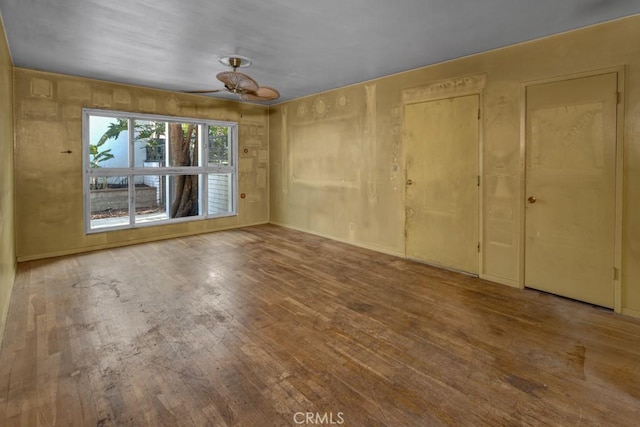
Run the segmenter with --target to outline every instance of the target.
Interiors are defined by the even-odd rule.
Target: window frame
[[[83,207],[84,229],[85,234],[101,233],[119,230],[140,228],[225,217],[238,216],[238,123],[234,122],[186,117],[86,108],[82,108]],[[135,128],[133,122],[142,120],[164,122],[177,122],[198,125],[198,146],[199,166],[191,166],[135,167]],[[135,177],[150,175],[168,176],[189,175],[198,175],[198,187],[199,215],[150,221],[136,222],[135,199]],[[128,167],[110,167],[90,168],[90,120],[91,116],[128,119]],[[128,179],[128,224],[91,228],[91,191],[89,183],[91,177],[119,177],[125,175]],[[208,198],[209,174],[231,174],[230,209],[227,213],[209,214]],[[229,164],[209,164],[208,126],[224,126],[229,128]]]

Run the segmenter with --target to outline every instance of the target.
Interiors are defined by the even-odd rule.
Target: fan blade
[[[275,89],[271,87],[265,86],[260,86],[257,90],[249,92],[249,90],[241,95],[241,99],[249,101],[268,101],[278,99],[280,96],[279,92]]]
[[[212,90],[200,90],[186,91],[182,91],[183,93],[196,94],[214,93],[222,91],[224,89],[214,89]]]
[[[249,76],[243,73],[235,71],[226,71],[224,72],[219,72],[216,76],[220,81],[224,83],[228,90],[234,93],[242,93],[246,91],[257,91],[259,87],[256,81]]]

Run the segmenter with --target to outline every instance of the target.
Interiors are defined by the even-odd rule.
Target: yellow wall
[[[204,232],[268,222],[268,111],[267,107],[186,94],[175,93],[15,68],[15,128],[16,148],[15,159],[16,223],[17,256],[19,261]],[[246,194],[246,198],[237,200],[239,216],[85,235],[83,229],[82,156],[82,124],[81,113],[82,107],[231,121],[239,121],[239,191]],[[71,149],[71,154],[61,153]]]
[[[516,286],[521,285],[521,204],[524,196],[521,192],[521,141],[522,87],[527,82],[624,65],[626,74],[624,129],[624,182],[622,298],[623,312],[640,316],[640,43],[640,15],[420,69],[280,104],[270,110],[270,217],[272,222],[391,253],[404,255],[404,193],[403,108],[407,100],[449,93],[457,93],[482,87],[483,183],[482,192],[482,277]]]
[[[13,67],[5,35],[3,23],[0,16],[0,344],[1,342],[12,288],[16,270],[14,227],[14,193],[13,140]]]

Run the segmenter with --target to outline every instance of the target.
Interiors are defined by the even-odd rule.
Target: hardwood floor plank
[[[19,264],[0,356],[0,426],[39,426],[290,426],[310,415],[325,423],[341,420],[348,426],[527,425],[636,425],[640,415],[640,321],[581,303],[530,290],[519,290],[283,228],[269,225],[202,235]]]

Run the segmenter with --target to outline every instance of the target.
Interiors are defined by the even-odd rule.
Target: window
[[[236,215],[237,169],[237,123],[84,109],[83,114],[83,161],[85,228],[87,233]]]

